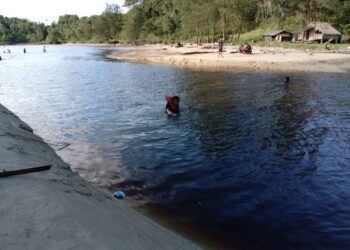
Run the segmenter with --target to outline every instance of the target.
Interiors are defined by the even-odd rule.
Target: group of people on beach
[[[243,54],[252,54],[252,48],[250,44],[246,43],[242,44],[241,44],[239,48],[239,52]]]
[[[246,42],[246,43],[240,45],[239,49],[239,53],[246,54],[252,54],[252,48],[250,44]],[[223,50],[225,41],[224,40],[222,35],[218,41],[218,57],[224,58],[223,57]]]

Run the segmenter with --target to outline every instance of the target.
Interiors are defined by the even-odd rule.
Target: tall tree
[[[100,37],[102,37],[104,41],[110,42],[114,40],[117,40],[120,33],[121,32],[123,23],[122,22],[122,15],[121,10],[119,6],[115,4],[106,4],[106,7],[104,12],[98,17],[97,22],[95,26],[96,30],[96,33],[100,35]]]
[[[124,39],[128,42],[135,42],[139,39],[142,28],[142,27],[144,20],[144,16],[141,8],[139,7],[135,7],[129,11],[125,17],[124,22],[124,31],[123,29],[124,35]]]

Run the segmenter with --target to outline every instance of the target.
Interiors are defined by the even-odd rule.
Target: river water
[[[57,152],[81,176],[111,191],[122,190],[148,212],[163,218],[170,224],[219,247],[233,249],[350,249],[350,76],[345,74],[291,74],[291,85],[283,85],[284,74],[267,72],[205,72],[113,61],[105,58],[106,48],[67,46],[50,46],[47,53],[42,53],[42,46],[26,46],[27,54],[22,54],[23,46],[13,46],[11,54],[1,54],[4,60],[0,62],[0,102],[16,113],[57,150],[66,142],[71,145]],[[181,117],[169,119],[163,112],[165,105],[164,95],[176,95],[181,97]]]

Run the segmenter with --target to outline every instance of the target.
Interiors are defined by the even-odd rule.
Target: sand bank
[[[108,193],[93,186],[74,173],[70,169],[42,139],[35,135],[27,125],[7,109],[0,105],[0,171],[17,169],[50,164],[54,166],[48,171],[8,177],[0,178],[0,250],[19,249],[33,250],[46,249],[144,249],[198,249],[198,246],[156,223],[138,212],[125,200],[116,200]]]
[[[331,51],[305,51],[293,49],[286,49],[274,47],[265,47],[253,46],[253,55],[245,55],[237,53],[238,46],[226,46],[223,54],[224,58],[218,58],[217,49],[205,49],[199,46],[185,46],[181,48],[176,48],[171,46],[159,45],[141,45],[143,46],[125,47],[119,47],[111,49],[111,53],[108,57],[113,59],[122,60],[140,63],[147,63],[169,65],[195,69],[212,70],[232,70],[237,69],[281,71],[290,72],[298,71],[305,72],[350,73],[350,50],[342,53]]]

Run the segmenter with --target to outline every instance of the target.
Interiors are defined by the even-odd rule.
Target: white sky
[[[0,15],[8,17],[12,17],[25,18],[37,22],[43,22],[49,24],[53,21],[57,21],[60,15],[69,14],[77,14],[79,17],[100,14],[104,11],[106,3],[117,3],[121,8],[125,0],[56,0],[0,0]]]

